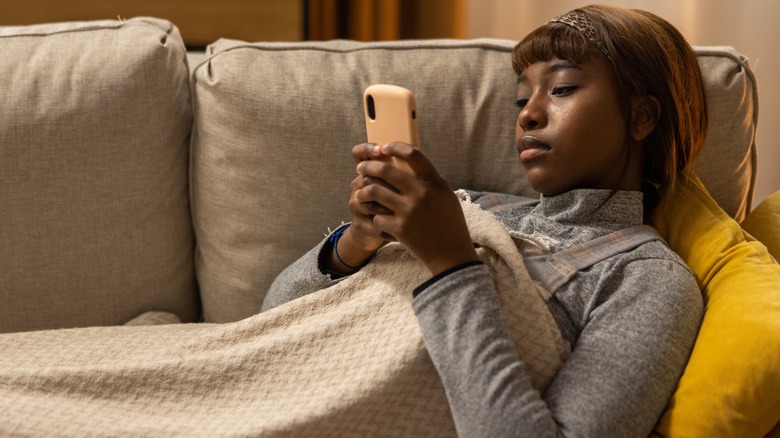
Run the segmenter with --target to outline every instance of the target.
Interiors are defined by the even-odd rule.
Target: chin
[[[532,185],[532,188],[537,192],[547,197],[550,197],[558,195],[568,191],[568,189],[565,190],[561,189],[553,189],[537,188]]]
[[[555,196],[570,190],[569,188],[562,187],[556,184],[550,183],[546,183],[542,181],[535,180],[529,177],[528,180],[533,190],[545,196]]]
[[[541,194],[547,197],[551,197],[559,195],[564,193],[568,191],[569,190],[556,190],[554,191],[543,191],[545,192],[540,191]]]

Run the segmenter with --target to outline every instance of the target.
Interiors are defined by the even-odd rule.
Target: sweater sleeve
[[[688,361],[703,315],[703,301],[694,277],[681,262],[652,258],[631,261],[603,273],[595,295],[586,305],[592,309],[569,358],[543,396],[566,435],[579,436],[648,436],[665,408]]]
[[[501,315],[498,297],[486,266],[476,265],[455,272],[429,285],[412,301],[427,349],[444,385],[459,437],[554,436],[556,427],[549,411],[539,392],[533,388],[524,363],[520,359]]]
[[[541,436],[647,436],[668,400],[687,360],[701,317],[701,297],[694,279],[684,267],[664,259],[632,263],[613,273],[601,293],[592,294],[594,308],[589,321],[582,331],[570,357],[544,394],[533,388],[524,363],[520,360],[501,316],[497,294],[485,267],[476,266],[456,272],[427,287],[413,302],[426,346],[445,387],[458,435],[462,437]]]
[[[324,272],[322,268],[322,259],[326,253],[330,254],[332,247],[327,236],[326,238],[279,274],[270,287],[263,301],[260,311],[263,312],[298,298],[334,285],[343,277],[337,276],[332,273]]]

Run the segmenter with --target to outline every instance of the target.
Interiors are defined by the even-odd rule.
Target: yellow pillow
[[[661,203],[654,216],[654,224],[671,248],[683,258],[695,274],[704,294],[706,313],[689,361],[676,390],[656,428],[656,434],[672,437],[764,437],[780,420],[780,267],[769,254],[765,246],[746,236],[738,224],[719,208],[696,176],[687,178],[676,191]]]
[[[741,223],[742,228],[765,245],[776,260],[780,261],[780,190],[772,194],[750,213],[746,219]]]

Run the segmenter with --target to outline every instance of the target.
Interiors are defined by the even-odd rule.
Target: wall
[[[677,27],[693,45],[731,45],[749,58],[758,83],[760,107],[757,137],[759,164],[753,207],[780,187],[780,94],[774,89],[776,79],[780,77],[780,56],[776,55],[775,47],[780,41],[780,1],[769,0],[626,0],[601,0],[597,3],[648,10],[664,18]],[[520,39],[534,28],[567,11],[593,2],[578,0],[467,0],[466,15],[466,38],[486,37]]]
[[[464,28],[465,0],[307,0],[305,3],[307,10],[308,39],[315,40],[344,39],[363,41],[439,38],[463,38]]]
[[[136,16],[152,16],[166,19],[174,23],[179,29],[186,44],[190,47],[202,47],[220,38],[231,38],[252,41],[264,41],[301,40],[303,36],[303,1],[279,0],[163,0],[0,0],[0,25],[19,25],[62,21],[130,18]]]

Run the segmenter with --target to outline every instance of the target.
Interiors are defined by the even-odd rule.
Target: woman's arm
[[[260,310],[262,312],[309,294],[329,287],[338,282],[341,277],[335,273],[327,273],[323,265],[323,259],[329,258],[333,248],[329,243],[330,236],[328,236],[278,275],[267,292]]]
[[[703,305],[701,293],[692,274],[681,262],[664,259],[647,258],[622,264],[597,278],[593,275],[589,284],[582,285],[602,291],[583,304],[586,308],[584,326],[570,356],[544,395],[558,423],[572,431],[591,436],[648,436],[671,397],[690,355],[703,316]],[[576,299],[576,291],[572,290],[570,299]]]
[[[557,436],[557,428],[550,412],[538,391],[534,389],[524,363],[520,359],[501,314],[498,296],[487,268],[482,265],[475,265],[455,272],[427,285],[423,290],[416,290],[413,304],[427,349],[444,385],[459,437]]]
[[[340,227],[307,253],[287,268],[275,279],[267,293],[261,308],[261,312],[333,285],[341,278],[355,272],[368,261],[384,242],[380,231],[373,223],[373,217],[378,210],[384,212],[380,206],[367,202],[361,202],[356,199],[356,192],[372,184],[385,184],[381,181],[359,174],[351,182],[351,192],[348,204],[351,220],[350,225]],[[382,154],[378,146],[370,144],[362,144],[353,147],[352,154],[356,163],[382,158]],[[339,234],[339,238],[334,240],[334,234]]]
[[[444,384],[459,436],[464,437],[499,436],[647,436],[666,404],[686,363],[701,317],[701,295],[690,273],[683,266],[664,260],[635,261],[606,277],[615,284],[590,286],[614,287],[608,293],[583,294],[581,306],[594,306],[570,357],[544,394],[532,387],[525,365],[519,358],[501,317],[497,295],[485,267],[473,266],[443,278],[420,291],[413,302],[426,346]]]

